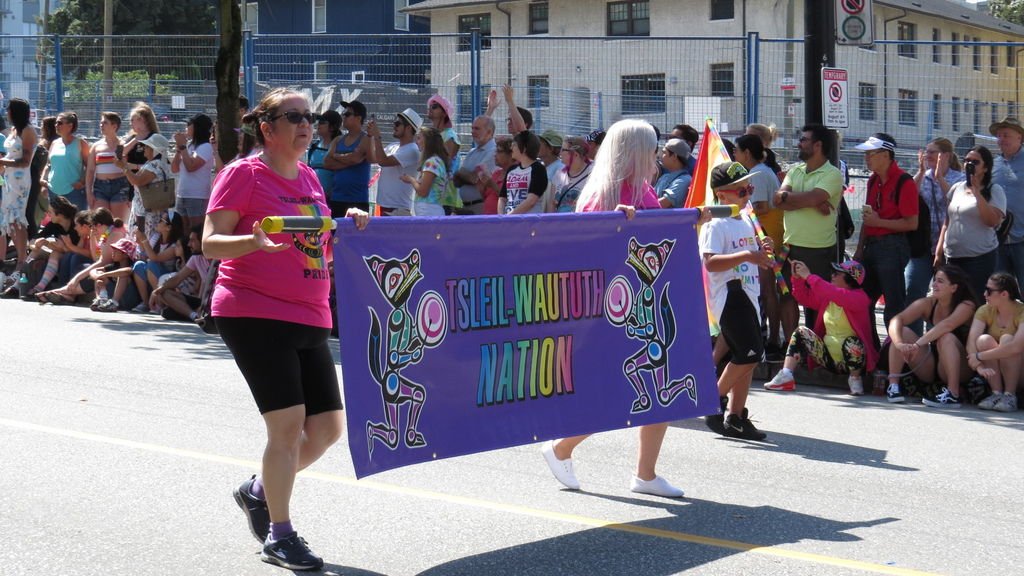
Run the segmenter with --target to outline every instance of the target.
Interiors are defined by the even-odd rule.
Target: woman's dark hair
[[[188,120],[188,124],[192,125],[193,129],[193,134],[192,143],[193,147],[197,147],[202,144],[209,143],[211,137],[213,122],[210,117],[202,113],[198,113]]]
[[[515,143],[519,148],[521,152],[529,158],[536,160],[538,156],[540,147],[540,140],[534,133],[528,130],[524,130],[515,135],[513,139]]]
[[[92,213],[88,210],[83,210],[76,213],[74,219],[75,224],[86,225],[92,225]]]
[[[966,272],[958,266],[949,263],[940,265],[936,268],[935,273],[942,272],[947,278],[949,283],[957,286],[952,299],[952,308],[954,308],[964,301],[969,301],[977,306],[978,301],[978,297],[973,291],[970,279]]]
[[[764,162],[766,155],[765,147],[760,137],[754,134],[746,134],[737,138],[734,145],[739,149],[750,153],[755,160],[760,163]]]
[[[57,117],[57,121],[59,121],[70,124],[72,128],[72,134],[77,131],[79,124],[79,120],[75,112],[61,112]]]
[[[114,112],[105,111],[101,113],[101,118],[105,120],[109,123],[115,125],[119,129],[122,123],[120,115]]]
[[[42,138],[49,143],[55,140],[58,136],[56,129],[56,116],[45,116],[42,121]]]
[[[29,125],[31,109],[29,103],[25,100],[18,98],[14,98],[9,101],[8,108],[8,113],[13,126],[20,137],[23,130]]]
[[[77,207],[63,196],[55,196],[53,201],[51,201],[51,209],[55,215],[62,215],[70,221],[74,219],[77,213]]]
[[[327,122],[330,132],[330,136],[332,140],[338,136],[341,132],[342,116],[335,110],[328,110],[321,115],[318,122]]]
[[[1001,291],[1007,291],[1012,300],[1021,300],[1021,295],[1019,286],[1015,276],[1007,272],[1000,271],[990,275],[989,280]]]
[[[170,228],[168,236],[168,245],[172,244],[181,240],[184,236],[184,220],[181,214],[172,210],[168,210],[166,213]]]
[[[91,215],[91,224],[98,225],[115,226],[115,220],[111,212],[106,207],[99,207],[94,210]]]
[[[276,116],[281,105],[284,101],[294,96],[305,98],[303,94],[294,90],[286,88],[276,88],[267,93],[257,105],[257,106],[248,113],[242,117],[242,124],[253,124],[255,135],[258,144],[262,146],[266,144],[265,137],[261,128],[261,122],[271,122],[273,117]]]
[[[985,165],[986,171],[982,183],[983,188],[981,192],[986,201],[991,200],[991,182],[994,162],[994,158],[990,150],[986,147],[982,145],[975,145],[969,152],[973,151],[980,156]]]

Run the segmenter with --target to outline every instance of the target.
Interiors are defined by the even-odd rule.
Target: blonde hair
[[[440,131],[433,127],[423,126],[419,132],[423,141],[423,149],[422,147],[419,163],[420,170],[428,159],[434,156],[441,158],[445,165],[446,170],[450,169],[450,160],[446,149],[444,145],[444,141]]]
[[[140,101],[135,103],[130,113],[129,118],[135,117],[137,115],[143,119],[151,134],[159,133],[159,129],[154,112],[149,105]],[[129,132],[129,136],[135,136],[134,130]]]
[[[656,171],[655,152],[657,148],[656,134],[652,126],[646,121],[631,119],[618,121],[610,127],[594,161],[594,168],[577,202],[577,211],[591,205],[595,211],[612,211],[620,202],[622,186],[627,186],[633,191],[632,198],[634,206],[638,206],[642,203],[643,191],[648,182],[648,177]]]
[[[746,128],[746,133],[757,135],[762,141],[765,148],[770,148],[776,138],[778,133],[776,127],[773,125],[767,125],[756,123],[751,123]]]
[[[934,145],[943,153],[947,154],[949,168],[950,168],[956,171],[962,171],[962,166],[958,157],[954,150],[953,144],[949,139],[942,137],[937,137],[929,143]]]

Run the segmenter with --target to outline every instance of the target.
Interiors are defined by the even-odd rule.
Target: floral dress
[[[27,227],[28,223],[26,215],[27,204],[31,187],[30,167],[15,168],[8,166],[3,174],[5,182],[0,203],[0,232],[11,236],[16,229]],[[17,160],[22,158],[24,152],[21,139],[13,129],[4,141],[7,158]]]

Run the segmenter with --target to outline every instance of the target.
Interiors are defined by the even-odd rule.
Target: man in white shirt
[[[400,180],[402,175],[416,176],[418,171],[420,152],[414,141],[416,134],[422,125],[422,118],[411,107],[396,115],[393,125],[393,137],[397,140],[384,147],[381,141],[380,128],[375,121],[371,121],[367,128],[368,134],[372,137],[371,162],[378,164],[381,168],[378,180],[376,201],[382,216],[411,215],[414,191],[412,186]]]
[[[493,119],[486,115],[481,115],[474,120],[471,128],[474,145],[462,161],[459,169],[454,176],[454,182],[458,188],[463,202],[463,208],[459,210],[459,214],[466,214],[477,215],[482,214],[483,200],[480,192],[475,183],[482,177],[487,178],[496,170],[495,160],[496,144],[494,140],[495,125]]]

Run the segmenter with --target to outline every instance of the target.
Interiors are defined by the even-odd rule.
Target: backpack
[[[851,238],[855,231],[855,225],[853,221],[852,216],[844,197],[841,197],[840,200],[836,224],[837,228],[837,237],[843,240],[847,240]]]
[[[923,198],[919,193],[918,198],[918,225],[916,229],[905,233],[910,247],[910,258],[918,258],[927,256],[931,254],[931,224],[930,211]],[[906,182],[914,180],[910,174],[903,172],[897,181],[893,198],[895,203],[899,204],[899,196]],[[868,179],[868,191],[872,188],[877,176],[873,174]]]

